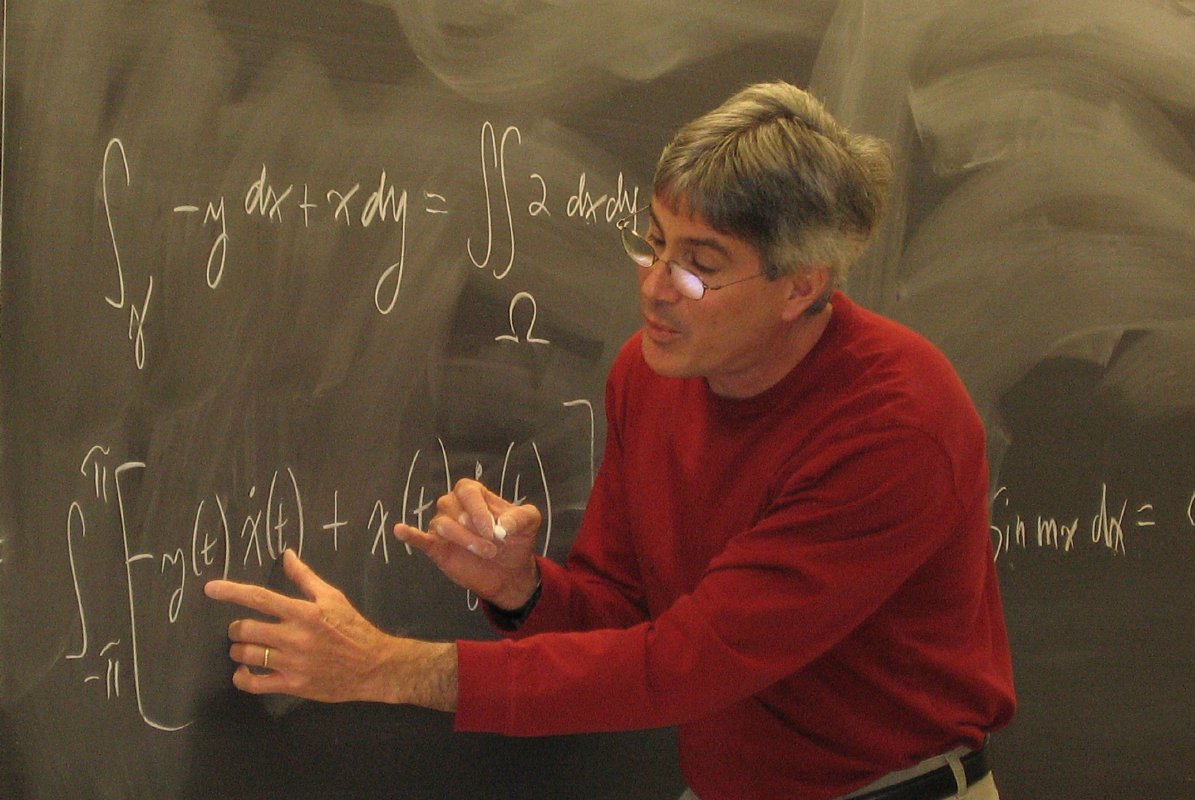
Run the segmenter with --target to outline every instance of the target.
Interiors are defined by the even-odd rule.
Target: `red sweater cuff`
[[[453,726],[458,732],[505,733],[510,725],[514,680],[509,643],[504,642],[457,641],[458,703]]]

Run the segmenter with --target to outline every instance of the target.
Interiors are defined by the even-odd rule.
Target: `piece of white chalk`
[[[507,532],[503,525],[498,523],[496,518],[494,517],[493,526],[494,535],[497,540],[504,540],[507,536]]]

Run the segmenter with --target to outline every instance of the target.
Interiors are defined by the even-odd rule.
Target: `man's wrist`
[[[491,620],[502,629],[511,631],[516,630],[523,624],[532,613],[542,594],[542,577],[536,565],[534,587],[525,601],[515,608],[508,608],[493,602],[488,603]]]
[[[533,559],[529,571],[517,581],[518,588],[512,586],[502,594],[487,598],[488,604],[495,609],[503,613],[513,613],[523,608],[540,592],[542,585],[542,578],[537,560]]]
[[[456,644],[400,639],[396,641],[400,649],[397,658],[397,669],[391,680],[390,702],[409,704],[442,711],[452,712],[456,710],[458,691],[457,657]]]
[[[536,562],[534,572],[534,584],[530,594],[521,594],[525,599],[518,605],[512,605],[508,606],[491,600],[486,603],[486,609],[489,613],[490,621],[503,630],[519,630],[531,614],[544,591],[544,576],[539,573],[539,563]]]

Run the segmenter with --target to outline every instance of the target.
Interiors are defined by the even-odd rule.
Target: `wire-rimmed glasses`
[[[701,300],[707,291],[715,291],[745,281],[764,276],[762,272],[715,286],[707,284],[693,269],[675,260],[664,262],[672,284],[681,295],[692,300]],[[648,209],[649,205],[636,209],[625,216],[615,221],[616,228],[620,231],[622,243],[627,254],[637,265],[648,270],[661,259],[650,242],[631,228],[632,223],[638,214]]]

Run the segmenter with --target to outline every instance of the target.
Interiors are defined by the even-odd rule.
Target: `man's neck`
[[[738,381],[723,381],[717,385],[710,383],[710,390],[721,397],[743,399],[759,395],[778,383],[804,360],[823,335],[831,319],[833,311],[833,304],[827,304],[825,308],[812,316],[803,316],[790,325],[782,329],[774,342],[769,345],[777,355],[766,371]]]

